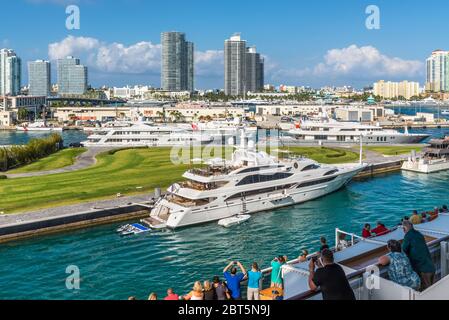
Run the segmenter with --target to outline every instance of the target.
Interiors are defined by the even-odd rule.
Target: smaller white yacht
[[[16,127],[17,132],[18,131],[22,131],[26,132],[31,131],[51,131],[60,132],[64,129],[61,128],[50,126],[44,121],[43,120],[39,120],[32,123],[25,123],[21,125]]]
[[[445,109],[441,111],[441,114],[444,115],[449,115],[449,109]]]
[[[449,170],[449,136],[444,139],[435,139],[430,141],[430,147],[425,149],[423,157],[417,157],[415,152],[405,161],[402,167],[403,170],[416,172],[423,173],[432,173],[441,171],[445,170]]]
[[[165,126],[159,126],[143,123],[138,123],[128,127],[109,127],[95,132],[89,136],[87,141],[82,142],[82,145],[89,147],[93,146],[108,147],[164,147],[190,145],[201,145],[210,143],[214,141],[212,136],[198,132],[190,132],[180,128]]]
[[[305,121],[296,124],[296,128],[288,131],[287,137],[297,142],[314,143],[356,144],[360,143],[361,136],[363,144],[414,144],[422,142],[430,136],[426,134],[409,134],[407,127],[404,133],[390,129],[384,129],[380,126],[368,125],[356,122],[340,122],[333,119],[326,119],[322,121]]]

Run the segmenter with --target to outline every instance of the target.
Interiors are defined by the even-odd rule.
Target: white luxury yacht
[[[159,199],[152,210],[149,218],[144,220],[150,227],[157,229],[166,227],[171,228],[183,227],[269,210],[304,202],[326,195],[339,189],[349,183],[353,177],[367,166],[361,163],[341,165],[322,165],[310,159],[301,158],[278,160],[264,152],[257,152],[252,141],[248,141],[246,134],[241,133],[241,145],[233,152],[232,160],[216,159],[209,161],[206,169],[193,169],[184,173],[185,182],[175,184],[169,187],[166,195]]]
[[[294,141],[307,143],[320,142],[342,144],[347,143],[351,144],[356,143],[360,143],[361,136],[364,144],[412,144],[419,143],[430,136],[426,134],[410,134],[406,128],[405,133],[401,133],[395,130],[389,129],[384,129],[379,126],[367,125],[355,122],[340,122],[333,119],[328,119],[318,122],[306,121],[296,124],[296,128],[288,131],[288,136],[283,138],[287,140],[289,138]]]
[[[109,127],[95,132],[91,135],[87,137],[89,139],[81,144],[85,146],[118,147],[127,146],[131,147],[170,146],[188,145],[192,144],[197,145],[207,144],[213,141],[213,137],[201,132],[191,132],[180,128],[165,126],[156,126],[146,123],[137,123],[129,127]]]

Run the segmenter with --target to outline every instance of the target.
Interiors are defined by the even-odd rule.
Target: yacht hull
[[[43,132],[48,131],[57,132],[61,132],[64,130],[61,128],[51,128],[49,127],[45,128],[41,128],[35,127],[37,128],[20,127],[16,127],[17,132],[18,131],[29,132],[37,132],[35,131]]]
[[[294,205],[302,203],[319,198],[334,192],[340,189],[350,182],[352,178],[365,168],[365,166],[360,166],[341,174],[333,181],[308,187],[279,190],[274,192],[258,194],[244,199],[237,199],[214,206],[213,204],[209,207],[195,210],[186,209],[174,212],[168,217],[166,227],[173,229],[211,222],[235,216],[239,214],[252,214]]]
[[[424,134],[415,134],[411,135],[400,135],[376,137],[377,136],[363,136],[363,145],[375,145],[398,144],[418,144],[422,142],[426,139],[430,137],[430,135]],[[322,140],[317,140],[313,137],[307,137],[304,139],[297,139],[293,136],[289,137],[287,138],[281,138],[281,142],[288,144],[293,144],[297,145],[306,144],[316,144],[320,143],[327,144],[343,145],[354,144],[359,144],[360,142],[359,137],[355,136],[354,135],[353,139],[348,138],[343,141],[338,141],[337,137],[328,137],[328,139]]]

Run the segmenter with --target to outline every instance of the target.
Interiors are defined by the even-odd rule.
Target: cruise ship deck
[[[393,229],[390,233],[377,237],[365,239],[353,234],[336,229],[336,240],[340,234],[345,234],[348,240],[349,246],[342,250],[333,249],[335,262],[343,268],[354,291],[357,300],[434,300],[449,299],[449,213],[441,213],[435,220],[414,226],[414,228],[423,234],[428,245],[436,270],[435,284],[421,293],[410,288],[402,286],[388,280],[387,271],[388,267],[382,267],[378,265],[378,258],[388,253],[387,242],[392,239],[400,241],[404,240],[404,231],[399,227]],[[322,300],[320,291],[311,291],[308,284],[309,268],[309,260],[314,254],[308,257],[308,261],[301,263],[297,260],[290,261],[281,268],[284,282],[284,289],[283,294],[284,300]],[[263,271],[265,283],[271,273],[271,268]]]

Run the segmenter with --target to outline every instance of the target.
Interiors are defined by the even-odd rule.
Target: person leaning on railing
[[[275,257],[271,263],[271,269],[272,267],[271,276],[271,288],[282,288],[283,284],[282,277],[282,267],[287,261],[287,257],[285,256],[278,256],[280,257]]]
[[[388,275],[390,280],[400,285],[404,286],[409,287],[415,290],[419,290],[421,283],[420,277],[418,275],[413,269],[409,260],[406,254],[402,252],[401,243],[396,240],[389,240],[387,244],[387,248],[389,249],[390,253],[379,258],[379,264],[383,266],[388,266]]]
[[[421,292],[433,285],[436,270],[432,260],[431,255],[424,236],[419,232],[415,230],[412,222],[404,220],[402,224],[405,235],[402,245],[402,251],[408,256],[414,271],[421,277]]]

